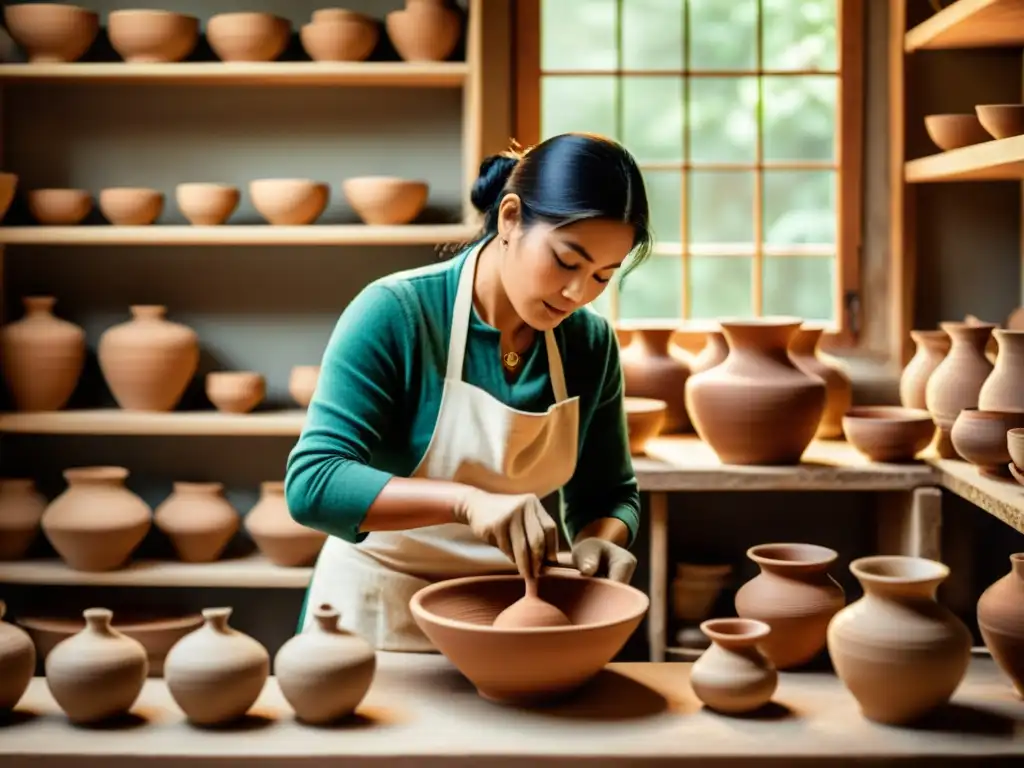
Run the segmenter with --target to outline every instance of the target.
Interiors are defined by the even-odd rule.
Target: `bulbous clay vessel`
[[[16,706],[25,692],[35,672],[36,662],[36,649],[30,637],[23,629],[3,620],[6,611],[6,604],[0,600],[0,712],[8,712]]]
[[[170,540],[179,558],[185,562],[212,562],[218,559],[231,539],[240,528],[240,519],[237,512],[224,496],[222,482],[175,482],[170,496],[155,508],[153,522]]]
[[[927,380],[925,397],[927,410],[931,413],[939,432],[937,449],[942,458],[956,458],[956,453],[952,445],[950,436],[953,424],[962,409],[977,407],[980,391],[985,381],[993,370],[993,366],[986,357],[984,351],[994,325],[945,322],[940,326],[951,338],[950,351]]]
[[[461,32],[461,21],[459,15],[446,0],[406,0],[406,9],[393,11],[387,14],[385,20],[386,31],[399,55],[406,61],[443,61],[450,56],[458,42]]]
[[[40,530],[40,521],[46,506],[46,498],[36,490],[35,481],[29,478],[9,478],[0,480],[0,560],[18,560],[26,554]]]
[[[145,537],[151,526],[151,509],[141,498],[124,486],[129,472],[126,468],[97,466],[67,469],[62,473],[69,487],[51,502],[43,513],[41,524],[45,536],[63,560],[74,570],[96,572],[113,570],[122,567]]]
[[[662,327],[649,326],[635,328],[633,337],[629,345],[621,351],[620,357],[625,383],[625,395],[633,397],[640,397],[661,400],[668,404],[662,432],[668,434],[683,432],[690,429],[690,420],[687,414],[684,393],[686,382],[690,375],[689,365],[681,359],[674,357],[670,352],[669,343],[675,329],[675,324]]]
[[[992,371],[981,387],[978,398],[978,407],[984,410],[995,411],[1024,411],[1024,331],[1005,330],[996,328],[992,331],[998,343],[998,355]]]
[[[354,712],[368,691],[375,675],[376,657],[374,648],[363,638],[339,627],[339,612],[326,603],[314,609],[315,622],[310,629],[291,638],[282,645],[274,659],[274,673],[282,693],[300,720],[313,724],[324,724],[349,716]]]
[[[134,319],[110,328],[103,333],[99,341],[98,356],[101,371],[115,399],[121,407],[127,410],[154,411],[169,411],[175,408],[196,371],[199,360],[198,335],[187,326],[166,320],[166,307],[157,305],[136,305],[129,308]]]
[[[326,538],[326,534],[303,526],[295,521],[289,512],[284,494],[284,483],[276,481],[262,483],[260,498],[245,517],[244,524],[246,530],[262,553],[274,564],[285,567],[297,567],[309,565],[315,560]]]
[[[825,381],[802,371],[788,358],[788,347],[802,320],[787,318],[721,322],[730,350],[724,363],[689,378],[685,388],[686,406],[698,434],[715,452],[723,463],[777,465],[797,463],[817,431],[826,402]]]
[[[819,350],[819,343],[824,329],[800,327],[796,332],[789,348],[790,358],[797,367],[806,373],[818,376],[826,383],[826,404],[815,437],[826,439],[837,439],[843,436],[842,418],[852,405],[853,395],[852,383],[839,361]]]
[[[87,625],[83,630],[57,644],[48,654],[44,662],[47,684],[55,700],[71,721],[77,723],[92,723],[127,713],[138,698],[148,673],[147,654],[141,643],[125,635],[111,626],[112,611],[101,608],[89,608],[83,614]]]
[[[845,595],[841,587],[826,571],[838,556],[834,550],[818,545],[795,543],[757,545],[748,549],[747,556],[761,567],[761,573],[740,588],[735,597],[735,608],[740,617],[763,621],[771,627],[771,634],[760,643],[762,650],[778,669],[793,668],[809,662],[825,647],[827,624],[845,603]]]
[[[1011,571],[988,587],[981,596],[977,605],[977,617],[981,635],[995,662],[1010,679],[1018,695],[1024,698],[1024,552],[1010,555]]]
[[[30,296],[22,299],[26,314],[21,319],[6,326],[2,332],[3,364],[4,379],[17,409],[23,411],[51,411],[63,408],[76,388],[85,363],[85,333],[79,326],[54,316],[53,311],[56,300],[53,296]]]
[[[724,713],[744,713],[758,709],[770,701],[777,687],[778,673],[771,661],[757,648],[770,634],[770,627],[763,622],[747,619],[721,618],[702,622],[701,629],[711,640],[711,646],[693,664],[690,675],[691,686],[697,698],[710,708]]]
[[[935,600],[936,590],[949,574],[949,568],[941,563],[921,558],[901,556],[872,556],[853,561],[849,567],[864,589],[865,595],[839,612],[830,623],[828,631],[828,649],[837,675],[857,700],[864,717],[877,722],[899,726],[914,721],[947,702],[961,682],[969,664],[971,641],[970,632],[954,614]]]
[[[203,609],[205,624],[180,640],[171,648],[165,660],[164,675],[169,692],[191,722],[198,725],[213,725],[233,721],[244,716],[257,700],[269,676],[270,658],[267,649],[253,638],[232,628],[228,622],[233,609],[223,607]]]
[[[724,333],[720,331],[709,331],[706,335],[705,345],[692,359],[690,363],[691,376],[713,368],[726,360],[729,350]]]
[[[1024,428],[1024,411],[986,411],[973,408],[964,408],[955,419],[950,435],[953,447],[961,458],[977,466],[980,473],[1001,477],[1009,476],[1008,464],[1011,460],[1008,445],[1008,432],[1013,429]]]
[[[915,354],[904,369],[901,375],[899,390],[901,405],[907,408],[926,409],[925,392],[928,379],[949,352],[951,341],[945,330],[911,330],[910,335],[916,344]]]

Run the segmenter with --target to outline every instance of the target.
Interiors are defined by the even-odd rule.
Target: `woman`
[[[645,187],[634,158],[620,145],[595,135],[565,134],[547,140],[520,156],[510,153],[486,158],[472,190],[472,202],[485,216],[483,236],[448,262],[386,276],[365,287],[341,315],[324,354],[317,389],[301,436],[289,457],[285,481],[288,506],[298,523],[328,533],[305,602],[330,602],[341,611],[342,623],[384,651],[434,651],[413,620],[407,604],[416,590],[443,578],[503,572],[537,573],[544,562],[555,561],[559,527],[540,501],[561,490],[566,510],[560,516],[580,572],[628,582],[637,562],[629,551],[639,523],[639,496],[628,448],[617,343],[609,322],[589,308],[632,252],[631,268],[647,257],[651,243]]]

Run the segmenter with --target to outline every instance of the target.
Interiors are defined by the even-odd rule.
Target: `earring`
[[[501,246],[503,249],[507,249],[508,245],[508,240],[504,238],[503,237],[500,241]]]

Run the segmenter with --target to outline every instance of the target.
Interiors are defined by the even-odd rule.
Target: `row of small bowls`
[[[218,411],[225,413],[240,414],[249,413],[264,400],[266,393],[266,384],[264,375],[255,371],[217,371],[206,374],[204,390],[208,398]],[[293,367],[289,375],[288,392],[301,408],[309,407],[319,377],[320,365],[300,365]]]
[[[925,128],[930,138],[940,149],[947,151],[985,142],[995,139],[1003,139],[1024,134],[1024,104],[980,104],[975,106],[975,113],[938,114],[929,115],[924,118]]]

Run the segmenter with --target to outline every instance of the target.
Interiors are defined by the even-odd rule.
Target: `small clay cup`
[[[111,224],[121,226],[144,226],[153,224],[162,212],[164,204],[164,194],[155,189],[128,187],[115,187],[101,190],[99,197],[99,209]]]
[[[926,131],[933,142],[943,151],[947,151],[989,141],[993,139],[981,124],[977,115],[972,113],[966,114],[937,114],[924,117]]]
[[[191,53],[197,44],[199,33],[199,22],[196,17],[170,11],[150,9],[113,10],[108,17],[108,36],[112,47],[126,62],[139,63],[165,63],[181,61]]]
[[[1024,485],[1024,428],[1014,428],[1007,431],[1007,447],[1011,460],[1008,466],[1008,470],[1013,477],[1022,485]]]
[[[82,57],[94,42],[99,30],[99,15],[93,11],[72,5],[50,2],[9,4],[4,9],[4,20],[8,31],[17,44],[27,51],[29,63],[64,63],[76,61]]]
[[[49,226],[68,226],[80,224],[93,208],[92,196],[87,190],[64,188],[42,188],[28,191],[26,195],[28,207],[32,216],[39,224]]]
[[[255,208],[270,225],[290,226],[311,224],[322,214],[328,203],[329,197],[329,188],[327,184],[309,179],[258,179],[250,182],[249,187],[250,197]]]
[[[913,461],[918,453],[926,448],[934,438],[935,426],[931,415],[927,410],[889,406],[857,406],[847,411],[842,420],[843,428],[847,441],[870,460],[874,462],[899,463]]]
[[[240,199],[240,192],[237,187],[221,184],[196,182],[178,184],[175,190],[176,203],[183,216],[194,226],[212,226],[224,224],[238,206]]]
[[[975,110],[981,124],[994,139],[1002,139],[1024,134],[1024,104],[988,104],[986,105],[976,105]]]
[[[265,397],[265,379],[261,373],[248,371],[232,371],[230,372],[212,372],[207,375],[205,382],[205,391],[209,400],[220,412],[240,414],[252,411]]]
[[[361,61],[370,56],[379,41],[380,27],[373,18],[356,12],[339,9],[321,9],[314,12],[312,22],[301,27],[300,38],[303,48],[314,61]]]
[[[624,397],[624,404],[626,416],[630,451],[634,455],[639,455],[644,453],[647,442],[657,436],[663,428],[666,420],[667,405],[665,401],[652,398],[632,397]]]
[[[954,422],[951,432],[951,440],[954,448],[960,457],[978,467],[979,473],[1004,478],[1008,473],[1008,464],[1011,459],[1008,446],[1008,433],[1011,429],[1024,428],[1024,412],[1012,412],[983,410],[976,408],[964,408],[959,414]]]
[[[291,35],[291,25],[289,21],[273,14],[260,12],[231,12],[213,15],[207,23],[206,36],[211,49],[223,62],[267,62],[276,60],[285,50]]]
[[[346,179],[342,184],[343,193],[349,204],[366,225],[397,225],[408,224],[417,217],[425,205],[430,187],[425,182],[386,176],[365,176]]]

